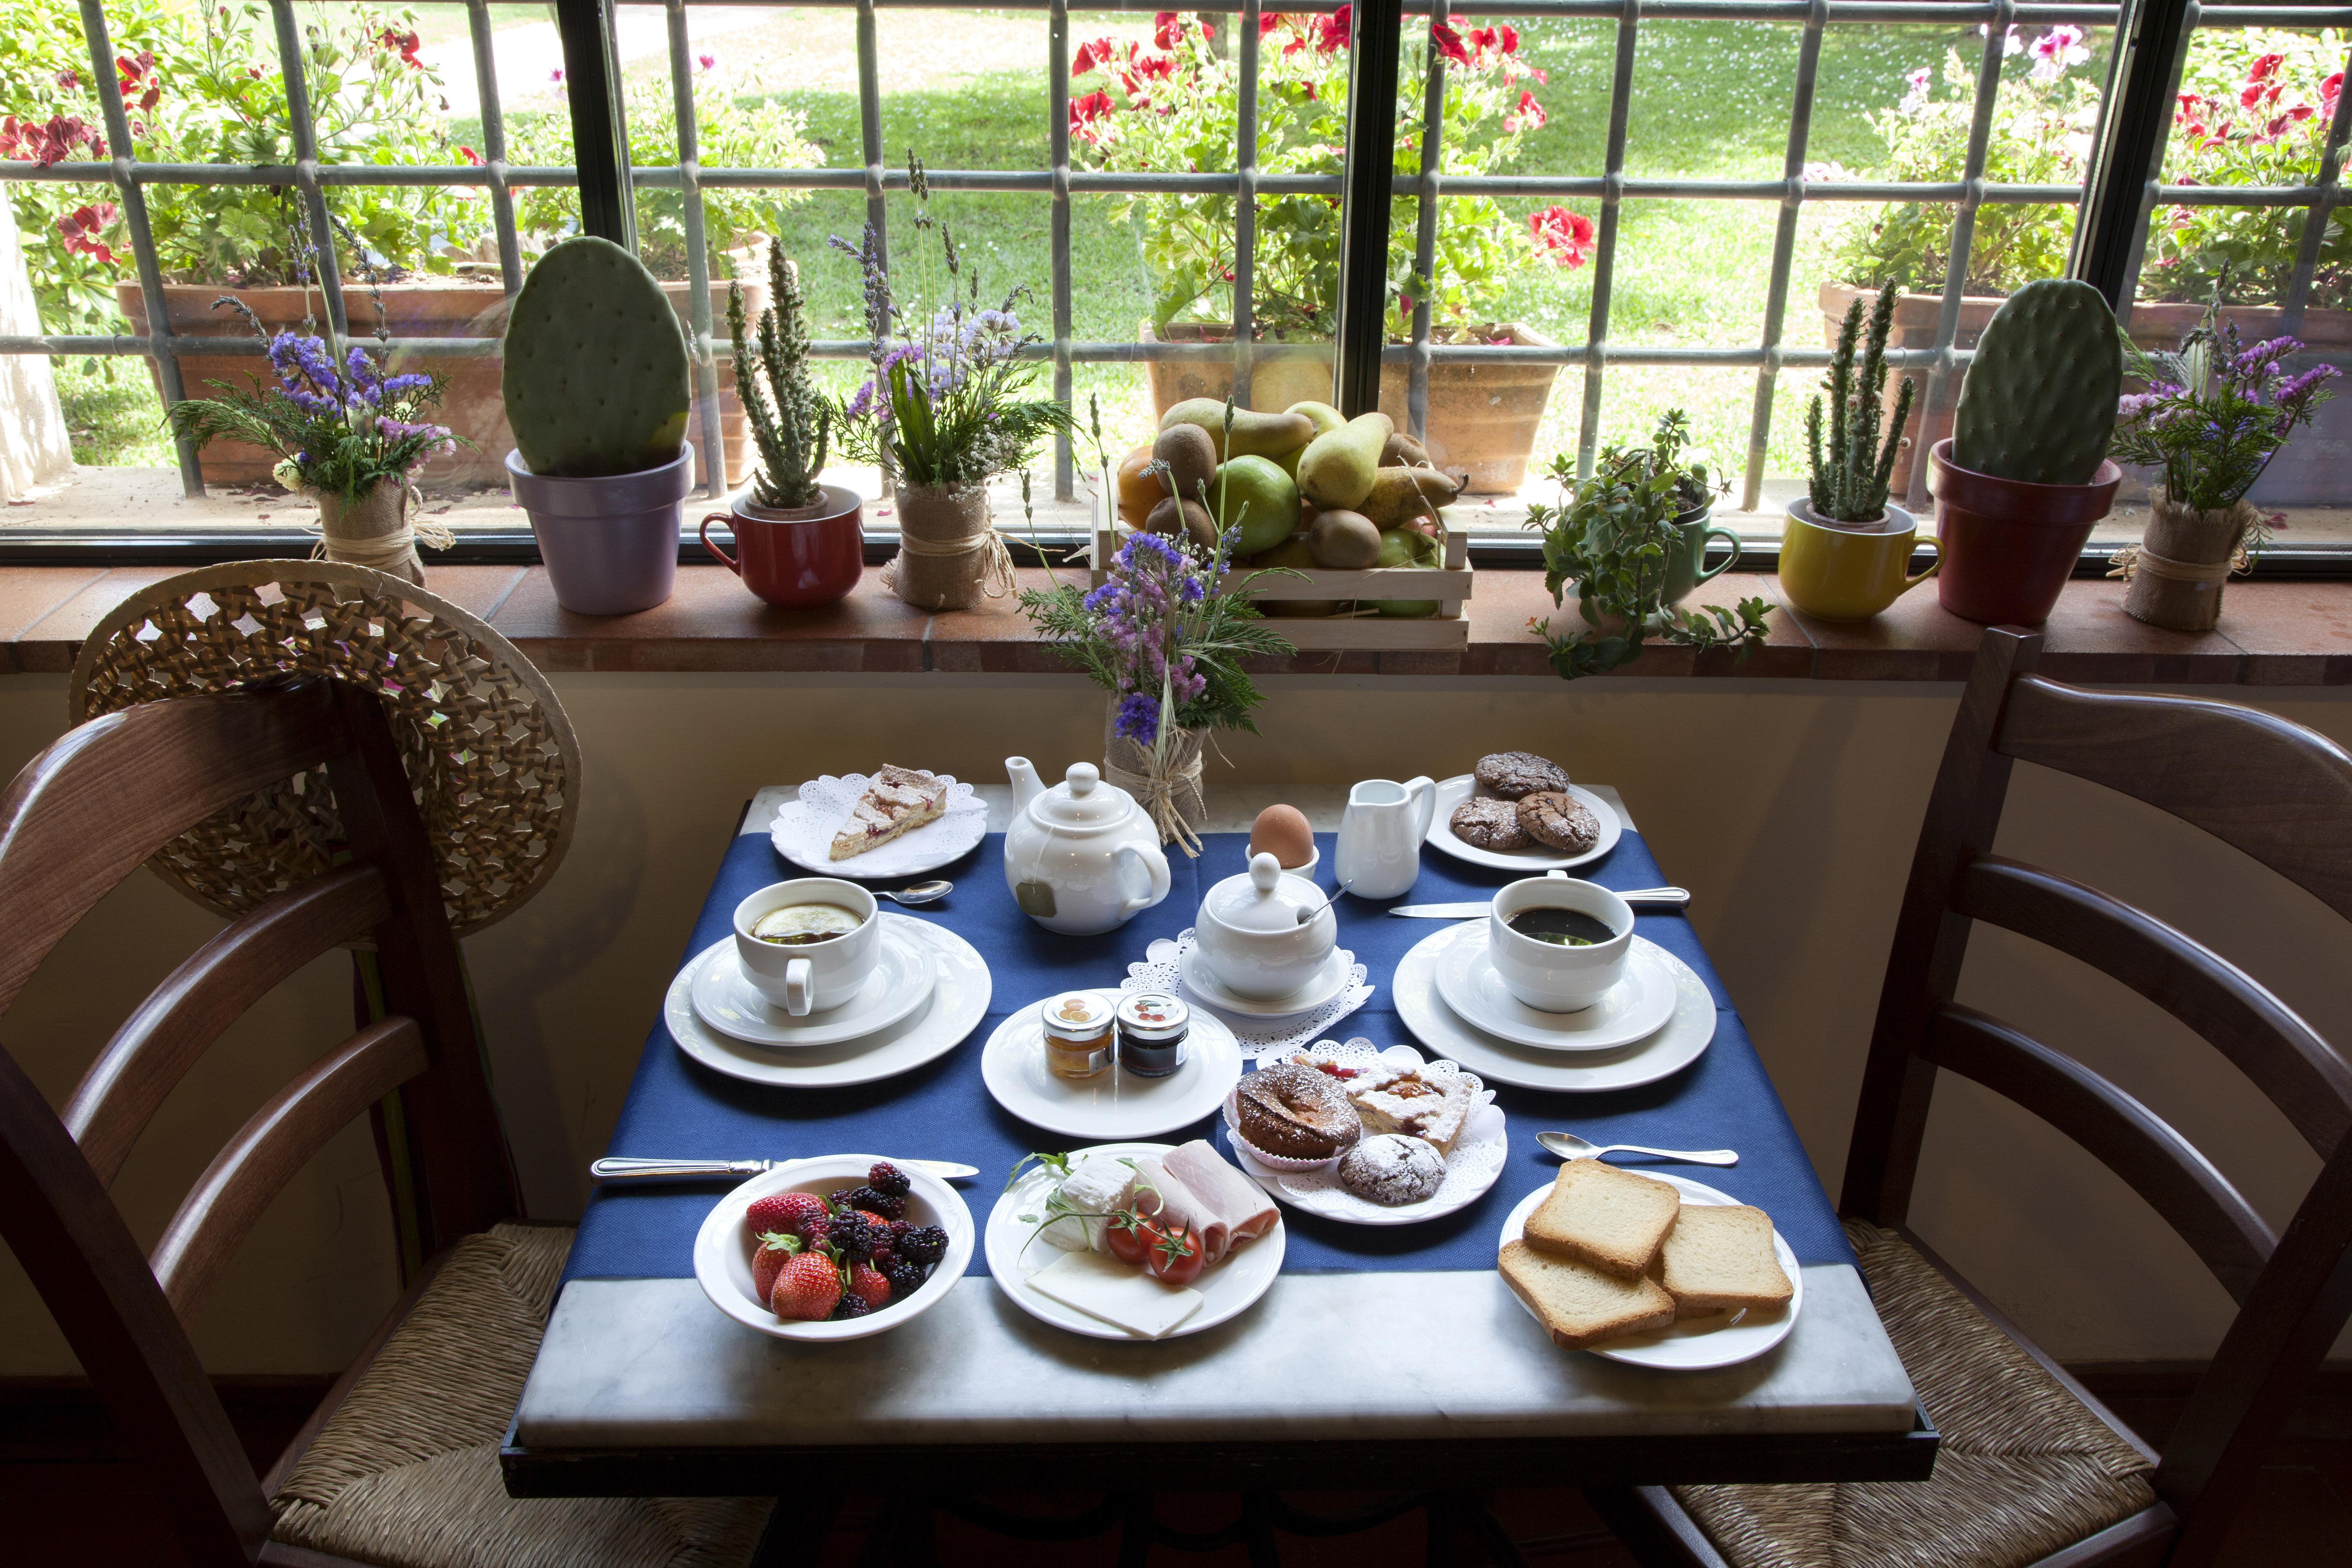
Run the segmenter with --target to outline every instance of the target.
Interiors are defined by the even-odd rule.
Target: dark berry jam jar
[[[1122,997],[1117,1011],[1118,1059],[1121,1070],[1144,1078],[1164,1078],[1174,1074],[1186,1061],[1190,1022],[1186,1003],[1171,994],[1146,992]]]

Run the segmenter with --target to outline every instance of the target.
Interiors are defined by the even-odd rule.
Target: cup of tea
[[[733,917],[736,949],[746,980],[765,998],[796,1018],[828,1010],[848,1001],[865,983],[877,964],[878,932],[877,903],[870,891],[856,883],[832,878],[803,878],[767,886],[740,901]]]
[[[1556,872],[1511,883],[1496,892],[1489,916],[1489,957],[1508,992],[1526,1005],[1545,1012],[1571,1013],[1591,1006],[1622,979],[1635,922],[1630,905],[1610,889]]]

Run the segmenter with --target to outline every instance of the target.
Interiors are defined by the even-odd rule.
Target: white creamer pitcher
[[[1404,784],[1385,780],[1364,781],[1353,785],[1338,835],[1334,868],[1339,887],[1358,897],[1374,900],[1396,899],[1411,889],[1418,877],[1420,850],[1433,815],[1435,784],[1423,775]]]

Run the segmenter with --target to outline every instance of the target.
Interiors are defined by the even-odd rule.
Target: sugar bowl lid
[[[1300,878],[1286,877],[1274,854],[1262,852],[1251,858],[1248,872],[1225,879],[1215,885],[1203,900],[1203,910],[1220,923],[1237,931],[1266,933],[1295,931],[1321,909],[1323,901],[1315,889]]]

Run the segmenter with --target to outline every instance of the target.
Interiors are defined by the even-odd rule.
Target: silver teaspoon
[[[913,884],[898,890],[874,889],[877,897],[888,899],[907,906],[918,906],[931,903],[944,897],[951,890],[953,883],[946,879],[933,879]]]
[[[1537,1133],[1538,1143],[1565,1160],[1597,1157],[1613,1152],[1642,1153],[1675,1161],[1717,1166],[1734,1166],[1739,1160],[1736,1151],[1727,1149],[1707,1151],[1673,1151],[1633,1145],[1599,1145],[1571,1133],[1547,1131]]]

